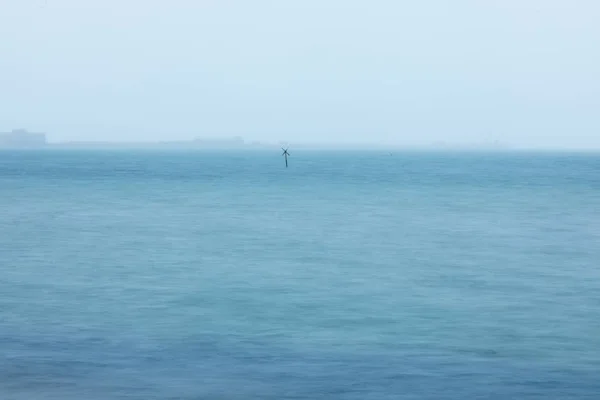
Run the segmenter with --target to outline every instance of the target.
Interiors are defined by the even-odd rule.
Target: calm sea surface
[[[0,400],[223,399],[452,399],[600,399],[600,155],[509,153],[503,154],[302,152],[292,151],[288,170],[279,152],[33,151],[0,151]]]

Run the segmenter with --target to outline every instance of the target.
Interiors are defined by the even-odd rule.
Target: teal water
[[[598,399],[600,389],[600,155],[568,154],[348,153],[292,152],[288,170],[279,154],[127,151],[0,151],[0,398],[5,400],[62,399]]]

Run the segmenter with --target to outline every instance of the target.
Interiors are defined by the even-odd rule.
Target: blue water
[[[600,155],[513,153],[336,153],[292,151],[288,170],[279,153],[248,152],[66,151],[0,151],[0,398],[4,400],[57,399],[462,399],[598,399],[600,395]]]

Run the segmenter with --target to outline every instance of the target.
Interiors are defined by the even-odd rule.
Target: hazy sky
[[[233,0],[0,0],[0,131],[20,127],[47,132],[51,140],[144,140],[242,136],[248,140],[379,142],[404,144],[427,143],[441,140],[452,143],[502,141],[528,146],[600,147],[600,0],[585,0]]]

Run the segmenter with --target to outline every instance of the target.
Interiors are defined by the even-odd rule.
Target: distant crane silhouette
[[[282,156],[284,156],[285,160],[286,169],[288,166],[288,156],[290,156],[290,154],[288,152],[287,148],[282,148],[283,151]]]

